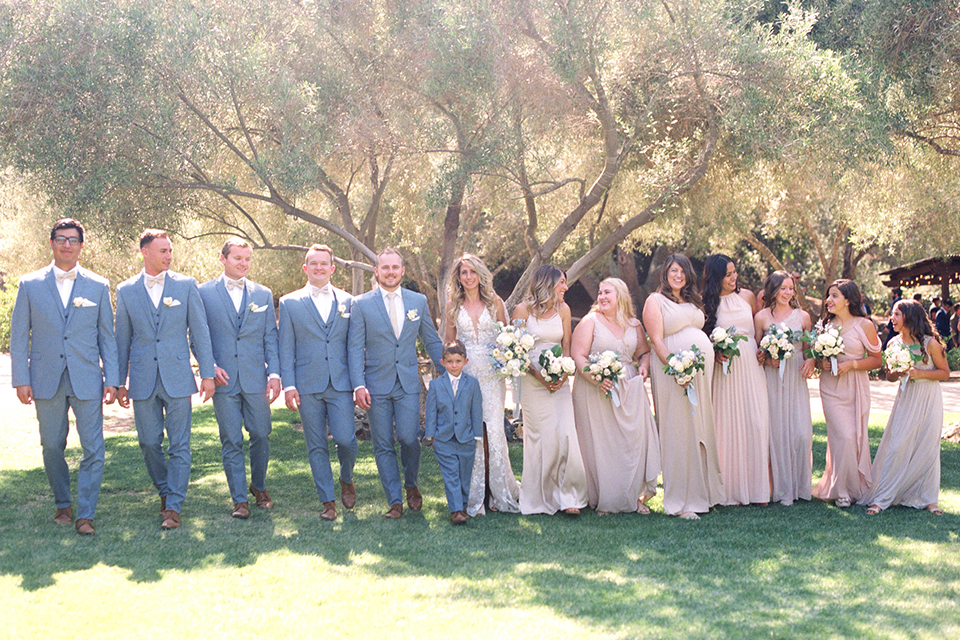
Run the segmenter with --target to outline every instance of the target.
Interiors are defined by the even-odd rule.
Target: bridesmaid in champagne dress
[[[805,378],[813,374],[815,361],[804,357],[802,342],[798,339],[792,342],[794,349],[793,356],[783,361],[782,378],[780,368],[781,362],[767,357],[758,350],[758,360],[764,365],[770,421],[770,471],[772,482],[772,499],[787,507],[797,499],[810,500],[812,487],[812,423],[808,385]],[[794,279],[784,271],[775,271],[766,280],[762,296],[767,305],[755,317],[756,337],[758,344],[771,325],[785,325],[798,336],[812,328],[812,322],[808,313],[800,308],[795,296]]]
[[[514,319],[525,320],[528,331],[538,338],[530,352],[531,364],[529,372],[523,377],[521,399],[524,437],[523,468],[520,491],[520,511],[524,514],[554,514],[559,511],[572,516],[578,515],[587,504],[586,478],[576,433],[570,387],[566,375],[558,382],[547,382],[541,374],[538,362],[540,353],[559,344],[565,354],[569,354],[571,337],[571,315],[569,306],[563,302],[563,295],[567,289],[566,276],[558,267],[546,265],[539,268],[535,274],[527,298],[515,310]]]
[[[875,326],[864,314],[860,290],[852,280],[842,279],[833,282],[827,289],[821,322],[826,327],[839,328],[844,344],[844,353],[838,356],[837,375],[833,375],[829,359],[825,359],[817,364],[823,370],[820,376],[820,392],[826,424],[828,442],[824,474],[812,491],[812,495],[823,501],[834,501],[836,506],[845,508],[867,495],[872,486],[872,480],[868,428],[870,409],[870,393],[868,372],[881,365],[880,344]]]
[[[646,501],[656,494],[660,465],[659,442],[644,383],[649,368],[650,350],[642,327],[636,317],[627,284],[616,278],[607,278],[600,283],[597,300],[590,313],[581,320],[573,334],[572,355],[579,371],[573,384],[573,403],[578,437],[586,474],[589,506],[599,513],[628,512],[651,513]],[[616,386],[618,406],[611,395],[614,385],[610,380],[598,381],[583,370],[590,356],[607,350],[615,352],[624,367],[624,376]],[[638,368],[633,365],[635,358],[640,362]]]
[[[769,439],[770,428],[765,376],[756,358],[757,344],[754,339],[754,312],[757,300],[750,290],[740,289],[734,261],[723,254],[714,254],[706,260],[703,275],[703,295],[705,319],[704,332],[709,336],[715,327],[734,330],[748,340],[736,342],[741,355],[731,358],[717,352],[712,385],[712,395],[718,454],[726,495],[725,505],[767,504],[770,500]],[[724,360],[728,368],[723,372]]]
[[[943,401],[939,381],[948,379],[950,374],[942,341],[931,325],[928,315],[920,304],[913,300],[900,300],[895,304],[892,315],[893,328],[899,334],[890,340],[888,347],[902,344],[921,354],[923,359],[905,374],[888,372],[887,379],[893,383],[908,374],[908,382],[899,389],[873,464],[874,490],[859,503],[870,506],[865,513],[875,515],[895,504],[926,510],[938,515],[943,513],[938,504],[940,484],[940,439],[943,420]]]
[[[715,435],[711,395],[714,356],[711,342],[702,330],[704,318],[692,264],[686,256],[674,253],[664,262],[659,290],[647,297],[643,312],[643,322],[657,360],[651,365],[654,402],[661,447],[661,461],[663,469],[663,503],[666,513],[686,519],[699,519],[698,513],[708,512],[711,507],[725,501],[725,492],[720,472]],[[671,353],[687,350],[696,345],[706,358],[706,369],[690,383],[695,389],[698,405],[694,406],[677,381],[662,370]]]
[[[484,515],[487,496],[491,510],[515,513],[519,512],[519,486],[512,470],[504,427],[505,381],[497,375],[491,364],[491,351],[497,335],[496,322],[508,323],[503,300],[494,292],[492,275],[477,255],[465,254],[454,262],[449,279],[449,288],[445,342],[459,339],[466,345],[468,362],[464,370],[479,381],[482,395],[484,426],[484,438],[477,446],[466,513],[470,516]]]

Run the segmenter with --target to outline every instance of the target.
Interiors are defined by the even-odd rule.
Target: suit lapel
[[[384,326],[386,331],[388,331],[390,335],[395,337],[392,323],[386,308],[386,302],[384,298],[382,290],[378,288],[374,290],[374,297],[375,306],[378,310],[381,320],[381,326]]]
[[[245,280],[244,284],[243,295],[241,299],[241,305],[239,313],[239,326],[242,327],[250,312],[249,306],[252,302],[253,292],[251,281]]]
[[[165,319],[165,317],[169,314],[163,299],[168,297],[174,300],[177,299],[174,293],[176,285],[170,276],[170,272],[167,270],[164,280],[164,285],[160,301],[157,308],[160,317],[158,325],[158,334],[162,332]],[[148,304],[153,305],[149,301],[149,296],[148,299]]]
[[[44,279],[48,290],[53,297],[56,309],[58,309],[61,320],[64,321],[66,317],[64,306],[60,296],[59,290],[57,286],[56,279],[52,266],[50,266]]]
[[[312,317],[320,328],[325,331],[325,327],[312,296],[309,287],[304,287],[303,292],[302,300],[306,308],[307,313]]]
[[[408,322],[407,311],[414,308],[408,303],[411,302],[407,299],[408,291],[400,287],[401,294],[400,298],[402,302],[402,309],[400,310],[401,316],[400,318],[401,322],[401,336],[408,330],[408,325],[413,323]]]
[[[145,287],[144,280],[144,274],[143,271],[133,284],[134,295],[140,302],[143,308],[145,318],[152,318],[158,313],[159,309],[154,307]],[[156,332],[158,328],[156,324],[151,321],[149,326]],[[160,303],[162,306],[162,298]]]
[[[70,299],[68,299],[68,308],[74,298],[84,297],[88,287],[88,279],[83,276],[81,271],[78,269],[71,293]],[[65,310],[65,318],[67,327],[75,314],[73,309]]]

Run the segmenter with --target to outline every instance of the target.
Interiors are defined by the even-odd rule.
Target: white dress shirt
[[[311,284],[310,286],[312,299],[315,306],[323,321],[327,322],[332,306],[336,300],[332,284],[328,284],[322,287],[317,287]]]
[[[78,265],[75,265],[70,271],[65,271],[53,264],[53,271],[56,278],[56,284],[62,303],[65,308],[68,306],[73,287],[78,270]],[[72,273],[74,278],[63,278],[63,274]]]
[[[159,284],[152,286],[148,286],[148,278],[152,278],[154,276],[149,276],[143,269],[143,282],[148,295],[148,296],[156,309],[158,307],[162,297],[163,290],[165,283],[165,271],[158,275],[157,277],[161,278],[161,282]]]
[[[243,298],[244,290],[246,285],[245,278],[241,278],[238,280],[233,280],[224,275],[224,282],[229,296],[233,303],[234,309],[239,313]],[[232,287],[230,283],[239,283],[240,287]]]

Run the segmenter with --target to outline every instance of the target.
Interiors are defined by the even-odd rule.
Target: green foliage
[[[949,367],[951,371],[960,371],[960,347],[955,347],[947,352],[947,359]]]
[[[0,353],[9,353],[10,345],[11,319],[18,289],[16,282],[5,282],[5,288],[0,291]]]

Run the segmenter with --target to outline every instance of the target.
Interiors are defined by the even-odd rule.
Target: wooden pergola
[[[960,256],[954,255],[952,256],[936,257],[928,258],[879,273],[887,278],[882,281],[884,285],[891,288],[913,288],[919,286],[935,286],[939,284],[941,288],[941,298],[949,298],[949,285],[960,283]]]

